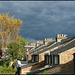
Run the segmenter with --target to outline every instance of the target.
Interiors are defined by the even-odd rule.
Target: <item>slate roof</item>
[[[58,54],[65,51],[74,47],[75,47],[75,40],[73,41],[67,45],[63,47],[57,49],[49,53],[52,54]]]
[[[43,44],[40,45],[35,47],[35,49],[36,49],[43,45]]]
[[[71,38],[64,39],[60,42],[58,42],[52,46],[48,48],[44,49],[41,51],[37,52],[37,54],[38,54],[42,53],[51,49],[59,46],[64,44],[64,45],[74,39],[75,37],[69,37]],[[54,43],[56,42],[52,42],[52,44]]]
[[[37,46],[34,48],[29,50],[30,53],[28,54],[30,54],[36,51],[36,49],[42,46],[44,44],[40,44],[42,45]]]
[[[55,42],[52,42],[48,43],[48,44],[43,46],[36,51],[38,51],[47,47],[53,44]]]
[[[21,66],[21,69],[26,68],[32,66],[39,64],[39,62],[35,62],[33,63],[28,63],[24,66]]]
[[[30,52],[30,54],[36,51],[40,51],[41,49],[43,49],[53,44],[54,42],[51,42],[46,45],[43,45],[43,44],[34,49],[32,52]],[[39,48],[39,49],[36,48]],[[42,46],[42,47],[41,47]],[[40,47],[40,48],[39,47]],[[36,50],[37,49],[37,50]]]
[[[36,75],[41,73],[39,72],[45,72],[43,71],[49,70],[55,67],[59,66],[61,65],[55,65],[51,67],[49,66],[50,67],[45,67],[35,70],[28,72],[27,75],[33,74],[31,75],[35,74]],[[40,75],[44,75],[46,74],[42,74]],[[47,73],[47,75],[48,75],[48,74]]]

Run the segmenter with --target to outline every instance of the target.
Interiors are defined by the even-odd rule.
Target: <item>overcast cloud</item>
[[[67,34],[69,36],[67,37],[75,36],[75,1],[9,1],[11,2],[7,1],[5,2],[0,1],[0,13],[5,13],[9,12],[9,17],[13,16],[14,14],[15,16],[15,18],[18,19],[20,18],[23,22],[23,24],[21,28],[20,33],[19,35],[23,37],[24,38],[28,39],[29,43],[31,40],[31,42],[35,42],[37,40],[44,40],[44,38],[47,38],[52,37],[53,39],[57,36],[55,35],[59,33],[63,34]]]

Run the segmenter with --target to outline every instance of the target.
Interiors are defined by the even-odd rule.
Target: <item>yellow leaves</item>
[[[18,18],[18,25],[22,25],[22,20],[21,22]]]
[[[10,19],[10,22],[14,22],[14,19],[13,21],[14,17],[13,15]]]
[[[9,12],[5,14],[5,19],[9,18],[8,17]]]
[[[9,12],[5,14],[0,14],[0,28],[1,30],[2,28],[2,33],[0,29],[0,31],[2,35],[3,33],[3,37],[7,39],[8,39],[9,35],[10,36],[9,41],[10,39],[13,40],[14,39],[15,41],[17,37],[18,40],[18,35],[21,24],[22,26],[22,21],[18,19],[18,20],[13,18],[15,17],[13,16],[9,18],[8,16]],[[5,39],[4,38],[4,40],[5,40]]]

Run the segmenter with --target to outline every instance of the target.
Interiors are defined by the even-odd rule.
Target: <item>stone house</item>
[[[40,73],[38,72],[45,70],[43,69],[49,68],[63,64],[64,64],[72,60],[73,60],[73,55],[71,54],[75,53],[75,37],[73,37],[67,38],[66,35],[62,34],[59,34],[58,36],[57,34],[56,41],[51,41],[51,40],[48,42],[40,45],[29,51],[28,57],[28,61],[27,66],[22,66],[21,69],[21,74],[34,73]],[[60,71],[60,70],[61,69],[57,70]]]
[[[45,55],[45,63],[50,65],[51,66],[62,64],[64,64],[72,60],[73,60],[73,55],[75,52],[75,38],[74,40],[67,44],[68,45],[63,45],[62,47],[55,49],[57,50],[52,51],[49,53]]]

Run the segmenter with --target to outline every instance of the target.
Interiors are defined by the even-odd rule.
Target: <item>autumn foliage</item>
[[[22,24],[22,21],[18,19],[19,20],[15,19],[14,20],[14,16],[10,17],[8,17],[8,14],[10,13],[5,13],[7,14],[0,14],[0,41],[1,39],[4,43],[3,42],[4,47],[5,45],[6,47],[9,42],[17,40],[18,38],[19,31]]]

